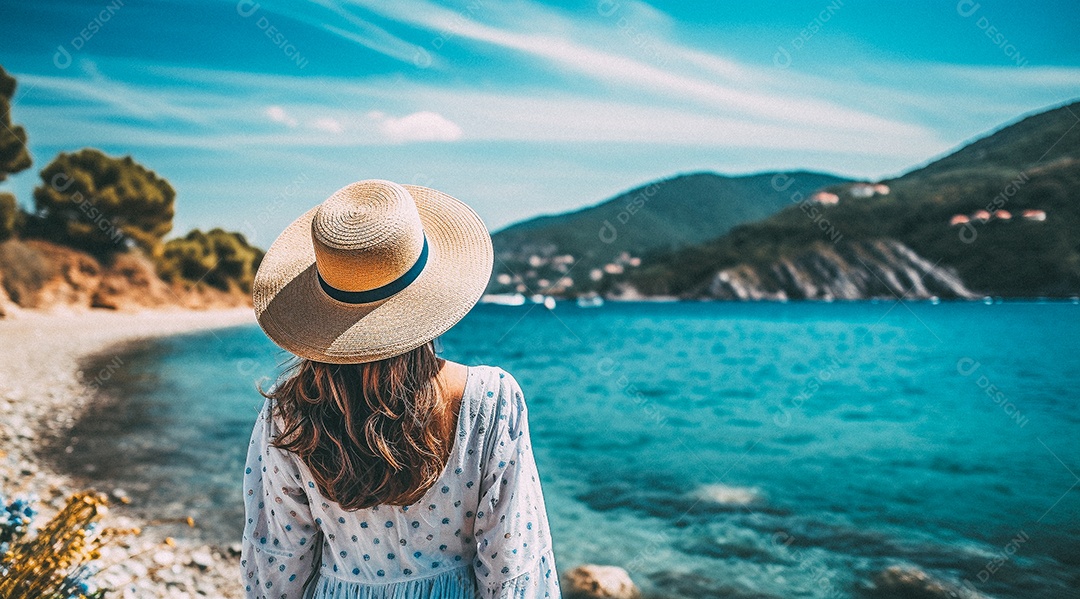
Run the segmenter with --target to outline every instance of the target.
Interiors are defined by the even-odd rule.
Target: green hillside
[[[564,277],[563,283],[573,281],[572,285],[555,285],[555,291],[572,294],[597,288],[601,285],[587,275],[593,270],[613,262],[630,268],[631,259],[647,252],[667,251],[719,237],[736,225],[764,218],[790,205],[793,192],[808,194],[822,187],[844,183],[846,179],[827,174],[802,172],[791,174],[794,184],[779,191],[773,183],[774,172],[729,178],[712,173],[687,174],[641,186],[602,203],[574,212],[536,218],[513,225],[492,235],[497,258],[492,291],[510,291],[523,285],[529,292],[547,289]],[[517,277],[513,282],[499,284],[500,274]]]
[[[759,267],[839,241],[898,240],[932,263],[955,270],[970,289],[986,294],[1008,296],[1069,296],[1080,292],[1080,102],[1031,116],[997,131],[949,155],[886,183],[890,193],[866,198],[853,197],[851,184],[834,185],[828,189],[841,197],[837,205],[794,205],[760,222],[743,225],[712,241],[652,257],[628,278],[643,293],[696,295],[707,279],[721,269],[742,265]],[[979,210],[1010,212],[1011,217],[952,226],[949,220],[955,215],[973,215]],[[1022,217],[1025,210],[1044,210],[1047,218],[1042,222]]]

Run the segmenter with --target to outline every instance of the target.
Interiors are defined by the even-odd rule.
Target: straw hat
[[[488,283],[493,263],[492,242],[484,224],[472,209],[453,197],[432,189],[380,180],[365,180],[346,186],[293,222],[271,245],[261,263],[253,283],[254,307],[258,322],[268,337],[281,347],[303,358],[327,363],[357,363],[374,361],[405,353],[428,342],[450,329],[475,305]]]

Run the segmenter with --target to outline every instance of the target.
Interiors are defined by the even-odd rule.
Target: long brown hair
[[[405,505],[416,503],[437,480],[448,459],[453,438],[439,409],[440,395],[436,380],[440,365],[432,342],[405,354],[379,361],[359,364],[330,364],[301,359],[291,368],[292,374],[272,391],[263,395],[276,401],[285,426],[273,446],[293,452],[307,465],[321,494],[347,510],[355,510],[382,504]]]

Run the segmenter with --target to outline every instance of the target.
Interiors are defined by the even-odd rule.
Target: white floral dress
[[[417,504],[406,506],[383,505],[349,512],[321,496],[306,466],[294,454],[269,445],[281,431],[279,418],[271,416],[272,400],[267,400],[253,430],[244,477],[246,516],[241,563],[247,597],[336,599],[549,598],[560,597],[549,527],[540,482],[532,452],[524,396],[512,376],[497,367],[469,367],[457,428],[457,435],[447,464],[438,481]]]

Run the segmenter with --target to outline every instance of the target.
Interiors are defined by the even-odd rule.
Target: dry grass
[[[100,548],[111,539],[118,536],[139,533],[136,529],[126,530],[109,528],[98,530],[95,524],[107,510],[107,500],[99,494],[84,492],[72,495],[63,509],[34,535],[29,535],[30,525],[34,512],[26,501],[16,500],[6,507],[5,520],[0,523],[0,537],[3,541],[3,553],[0,557],[0,597],[7,599],[99,599],[105,596],[105,589],[95,589],[91,579],[95,571],[94,561],[100,557]]]

